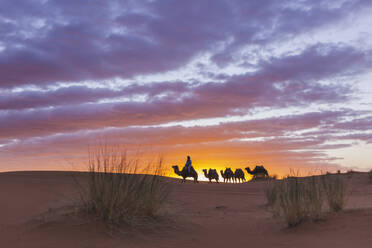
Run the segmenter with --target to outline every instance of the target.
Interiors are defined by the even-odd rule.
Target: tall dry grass
[[[309,217],[313,220],[318,220],[322,218],[322,212],[324,205],[324,197],[322,193],[322,188],[319,181],[319,178],[315,176],[311,176],[311,177],[305,179],[305,192],[306,190],[305,204],[307,205],[307,209],[308,217]]]
[[[275,203],[276,203],[278,198],[279,192],[276,191],[278,191],[280,186],[278,182],[273,180],[269,180],[266,185],[264,189],[264,191],[267,203],[267,206],[272,207],[272,208],[275,207]],[[278,212],[276,211],[274,211],[274,214]]]
[[[325,175],[321,176],[323,186],[326,197],[327,202],[330,209],[336,212],[341,210],[343,209],[346,202],[346,186],[347,188],[345,181],[340,175],[336,174],[334,175]]]
[[[279,216],[284,218],[289,228],[299,224],[306,219],[310,219],[315,221],[323,218],[325,206],[328,204],[329,209],[336,211],[340,210],[344,207],[346,196],[346,183],[340,175],[332,175],[328,175],[318,176],[314,176],[303,178],[292,176],[286,178],[280,181],[270,181],[265,189],[265,194],[268,206],[272,211],[274,216]]]
[[[144,222],[156,220],[159,216],[166,200],[170,192],[170,188],[168,184],[162,176],[164,171],[161,158],[156,163],[151,163],[144,165],[140,164],[140,160],[128,159],[126,151],[118,147],[101,146],[89,154],[88,173],[87,182],[84,183],[78,182],[80,208],[83,212],[94,215],[98,219],[107,224],[121,225],[124,224],[132,226],[139,225]]]

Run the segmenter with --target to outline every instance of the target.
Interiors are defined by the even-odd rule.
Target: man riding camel
[[[188,170],[188,173],[190,173],[192,165],[192,162],[190,156],[187,156],[187,160],[185,166]]]

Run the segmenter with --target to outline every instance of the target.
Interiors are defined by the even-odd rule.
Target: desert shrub
[[[278,194],[277,202],[279,207],[273,210],[279,211],[276,215],[283,215],[289,227],[295,226],[301,222],[306,216],[306,208],[304,196],[304,185],[296,178],[288,178],[280,184],[277,190]]]
[[[336,174],[334,175],[325,175],[321,176],[323,186],[326,197],[330,210],[335,211],[339,211],[343,209],[346,202],[346,184],[344,180],[341,175]]]
[[[277,183],[273,181],[268,181],[268,182],[265,187],[264,190],[267,202],[267,206],[269,207],[273,207],[277,200],[278,192],[277,193],[278,188]]]
[[[155,220],[169,194],[170,190],[169,186],[161,176],[163,172],[162,162],[161,158],[157,163],[146,164],[145,169],[139,170],[139,160],[131,160],[127,159],[126,152],[119,148],[111,148],[104,146],[89,154],[88,174],[87,183],[78,183],[80,195],[80,209],[85,212],[93,215],[100,220],[107,224],[122,225],[120,224],[134,225],[142,223],[149,220]]]
[[[299,179],[301,178],[290,176],[280,182],[270,182],[265,191],[266,198],[269,206],[275,216],[280,216],[284,218],[288,226],[292,227],[297,225],[305,219],[309,218],[313,220],[317,220],[321,218],[323,205],[321,185],[316,177],[306,178]]]
[[[265,188],[265,194],[268,206],[272,211],[274,216],[279,216],[284,218],[288,226],[292,227],[297,225],[306,219],[310,219],[314,221],[322,219],[325,205],[328,204],[329,208],[334,211],[338,211],[343,209],[346,199],[346,185],[341,175],[337,174],[334,175],[328,174],[327,175],[317,176],[313,176],[305,178],[301,178],[294,176],[289,176],[281,181],[273,182],[272,180]]]
[[[318,220],[322,218],[322,211],[324,199],[322,192],[322,189],[321,184],[318,177],[313,176],[305,179],[305,203],[307,206],[307,212],[309,217],[314,220]]]

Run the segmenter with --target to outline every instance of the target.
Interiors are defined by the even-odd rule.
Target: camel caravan
[[[179,169],[179,166],[177,165],[172,166],[175,174],[182,177],[182,182],[186,182],[186,178],[193,178],[194,183],[198,183],[198,174],[194,168],[193,168],[190,156],[187,156],[187,161],[181,172]],[[224,183],[230,182],[231,183],[237,183],[246,182],[245,175],[243,170],[239,168],[234,171],[230,168],[226,168],[224,171],[220,169],[220,173]],[[265,179],[269,178],[268,171],[261,165],[257,165],[252,171],[249,166],[245,168],[248,174],[253,175],[252,180]],[[202,170],[205,176],[211,184],[213,180],[214,181],[219,184],[219,175],[216,169],[209,168],[209,170],[205,169]]]

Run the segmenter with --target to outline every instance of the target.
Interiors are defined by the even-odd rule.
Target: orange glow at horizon
[[[127,149],[129,157],[146,160],[150,163],[156,162],[158,158],[163,158],[163,164],[165,168],[165,175],[174,178],[181,178],[173,172],[172,165],[178,165],[181,170],[186,162],[186,156],[190,154],[193,166],[198,173],[201,180],[207,180],[204,176],[202,170],[211,168],[216,169],[218,173],[228,167],[234,170],[238,168],[242,168],[248,180],[250,177],[244,168],[249,167],[253,170],[256,165],[263,165],[268,171],[269,175],[277,175],[278,179],[291,173],[291,170],[303,175],[318,174],[327,171],[336,171],[335,167],[322,167],[325,165],[320,163],[316,165],[307,162],[306,157],[298,153],[278,151],[277,145],[263,142],[255,145],[236,142],[238,143],[224,143],[208,145],[202,144],[191,145],[169,146],[158,146],[151,149],[147,148],[140,149],[123,145]],[[26,156],[15,163],[13,170],[24,170],[25,163],[35,170],[61,170],[86,171],[88,159],[88,146],[73,146],[69,145],[65,151],[56,155],[53,151],[46,149],[31,159]],[[8,165],[13,161],[8,160]]]

